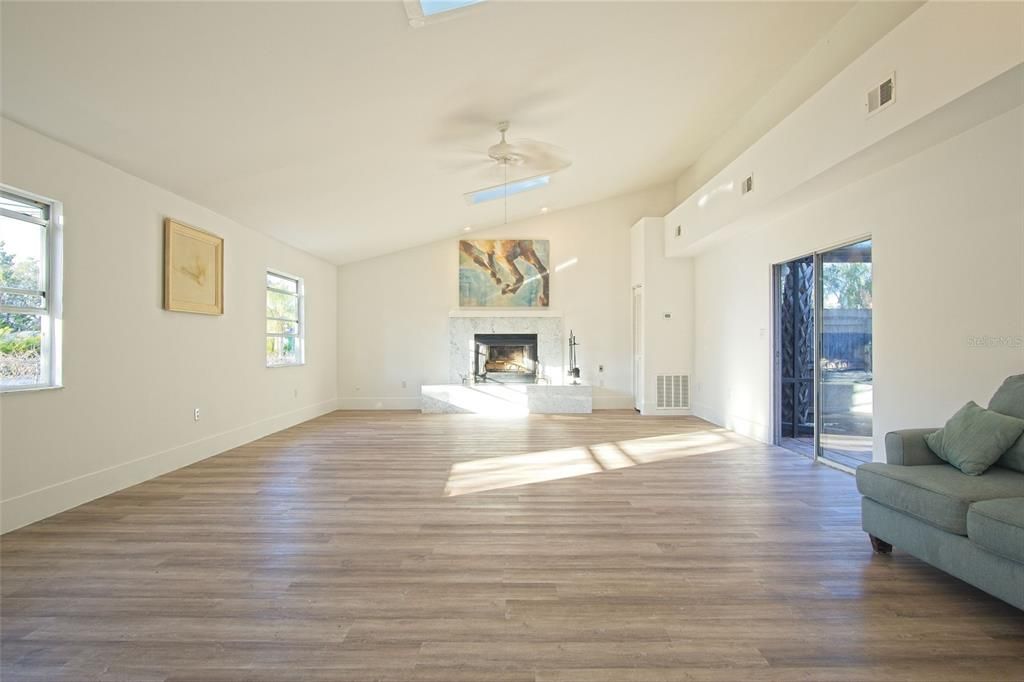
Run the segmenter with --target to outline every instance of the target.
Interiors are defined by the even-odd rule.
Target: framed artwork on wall
[[[549,240],[461,240],[459,244],[459,295],[460,307],[548,307],[550,302],[550,284],[549,267],[550,259]]]
[[[223,314],[223,238],[167,218],[164,225],[164,306],[165,310],[215,315]]]

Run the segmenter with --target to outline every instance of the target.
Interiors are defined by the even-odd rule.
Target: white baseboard
[[[29,492],[0,502],[0,532],[7,532],[164,474],[333,411],[337,405],[335,399],[312,405],[176,447]]]
[[[690,416],[694,413],[689,409],[647,409],[641,411],[641,416]]]
[[[342,397],[337,400],[337,409],[357,411],[366,410],[420,410],[422,400],[418,397],[376,397],[372,398],[356,397]]]

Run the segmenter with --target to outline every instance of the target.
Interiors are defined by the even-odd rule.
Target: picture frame
[[[547,308],[550,304],[550,245],[547,239],[464,239],[459,241],[459,307],[488,308],[498,307]]]
[[[170,218],[164,219],[164,308],[169,311],[216,315],[222,315],[224,311],[223,284],[223,238]]]

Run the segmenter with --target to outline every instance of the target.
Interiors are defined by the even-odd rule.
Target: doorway
[[[844,469],[851,470],[872,459],[873,371],[872,287],[873,283],[871,239],[862,240],[773,266],[774,388],[775,443],[785,448]]]
[[[638,285],[633,288],[632,313],[633,379],[634,410],[642,413],[644,408],[644,382],[643,377],[644,367],[643,358],[642,287]]]

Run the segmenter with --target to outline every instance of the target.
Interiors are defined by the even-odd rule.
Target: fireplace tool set
[[[570,353],[568,374],[572,379],[572,384],[579,384],[581,374],[580,369],[577,364],[576,347],[579,345],[574,334],[570,329],[569,346],[569,353]]]

